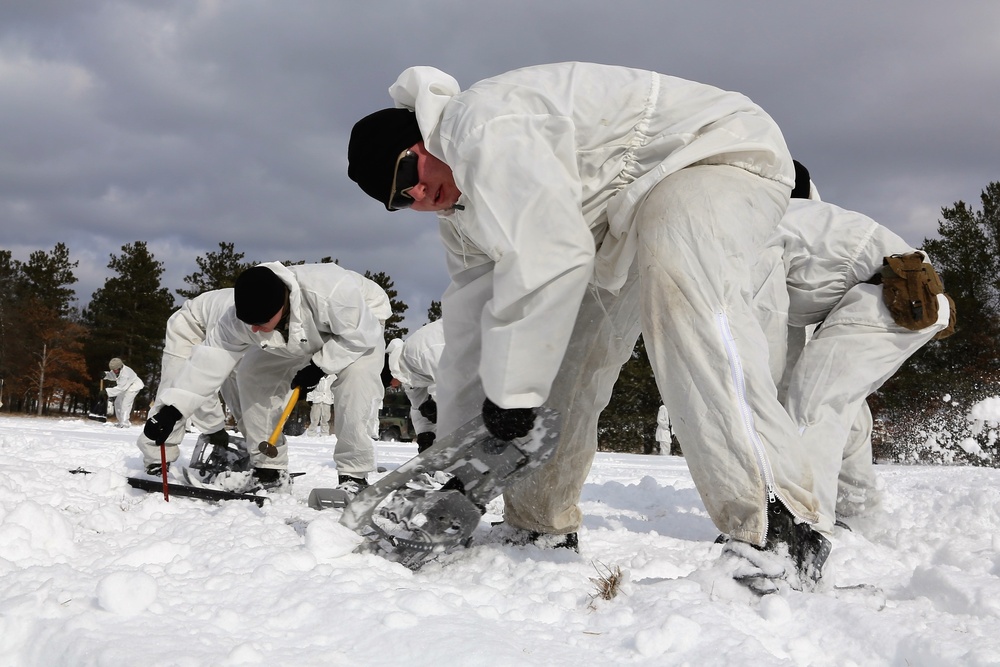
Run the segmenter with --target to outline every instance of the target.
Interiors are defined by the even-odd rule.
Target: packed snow
[[[822,584],[813,592],[786,591],[758,598],[733,580],[682,457],[598,453],[584,492],[580,553],[490,542],[491,524],[502,513],[502,499],[492,502],[475,536],[480,545],[446,555],[415,572],[374,554],[355,553],[360,537],[338,524],[339,510],[314,511],[305,504],[311,488],[337,485],[331,455],[335,437],[290,437],[290,470],[299,473],[290,495],[274,495],[261,507],[243,500],[214,503],[133,490],[125,478],[141,474],[141,458],[134,444],[140,426],[124,429],[83,419],[0,416],[0,665],[7,667],[99,666],[376,665],[822,665],[975,666],[1000,664],[1000,469],[881,465],[884,508],[837,530]],[[390,471],[416,453],[411,443],[378,443],[379,464]],[[978,419],[997,421],[1000,402],[976,406]],[[182,446],[182,462],[189,458],[196,437],[189,433]]]

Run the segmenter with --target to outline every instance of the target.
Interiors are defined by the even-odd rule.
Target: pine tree
[[[10,251],[0,251],[0,368],[9,407],[17,409],[31,409],[41,414],[57,401],[59,410],[86,395],[84,362],[82,351],[86,329],[76,322],[75,310],[71,305],[76,296],[70,285],[77,281],[73,271],[78,263],[70,261],[67,247],[59,242],[50,254],[40,250],[32,252],[26,264],[12,259]]]
[[[23,289],[24,280],[20,268],[20,262],[13,259],[11,251],[5,250],[0,250],[0,378],[4,378],[5,388],[5,394],[9,397],[11,389],[7,384],[10,378],[16,376],[14,367],[18,356],[14,349],[14,338],[18,332],[15,313],[18,298]],[[9,406],[10,398],[5,398],[4,402]]]
[[[600,449],[606,451],[650,453],[656,450],[655,431],[657,414],[661,401],[642,338],[640,336],[628,362],[623,366],[608,406],[601,414],[598,428]]]
[[[256,263],[242,261],[245,254],[236,252],[233,243],[219,242],[219,252],[209,252],[204,256],[198,256],[195,261],[200,270],[184,277],[184,281],[190,285],[190,289],[176,289],[177,294],[186,299],[191,299],[205,292],[234,286],[237,277],[245,270]]]
[[[408,305],[398,299],[398,293],[394,286],[393,280],[384,272],[373,273],[366,270],[364,277],[370,279],[384,289],[390,301],[392,314],[385,324],[385,330],[384,334],[386,343],[395,338],[405,338],[408,332],[408,328],[398,326],[404,319],[403,315],[408,309]]]
[[[159,373],[166,321],[174,308],[174,300],[169,289],[161,285],[161,278],[164,271],[163,264],[155,259],[143,241],[122,245],[122,254],[118,256],[112,254],[108,266],[117,274],[106,280],[105,285],[94,292],[89,306],[84,312],[84,321],[90,326],[92,337],[87,352],[88,368],[92,378],[102,377],[109,360],[114,357],[122,358],[146,383],[146,392],[150,396],[154,395]]]
[[[430,307],[428,309],[427,314],[428,322],[433,322],[441,318],[442,314],[442,305],[441,301],[437,300],[432,300]]]
[[[983,211],[975,211],[962,201],[942,209],[938,227],[939,238],[925,239],[921,249],[928,253],[956,307],[956,333],[948,338],[930,342],[910,358],[906,364],[868,400],[884,438],[872,437],[877,456],[893,459],[892,447],[913,440],[923,441],[934,428],[933,423],[946,418],[951,404],[957,403],[965,411],[972,403],[1000,392],[1000,227],[1000,183],[992,182],[982,194]]]
[[[981,194],[982,211],[978,216],[981,224],[985,229],[990,242],[990,249],[996,265],[1000,263],[1000,181],[995,181],[990,183]],[[1000,275],[994,274],[994,297],[1000,292]],[[994,306],[1000,309],[1000,304],[994,302]]]
[[[943,220],[939,220],[938,239],[925,239],[922,249],[928,253],[941,276],[947,292],[956,303],[956,333],[949,338],[929,344],[913,362],[918,365],[925,365],[928,372],[947,375],[955,380],[998,378],[1000,355],[1000,247],[1000,182],[993,182],[982,193],[983,210],[977,212],[961,201],[942,209]]]
[[[58,399],[60,409],[75,398],[82,398],[87,395],[85,361],[83,352],[86,329],[76,322],[77,314],[72,304],[75,300],[75,290],[70,286],[78,281],[74,272],[79,262],[70,260],[67,245],[58,242],[50,254],[40,250],[31,253],[27,262],[21,265],[23,288],[19,300],[18,330],[23,340],[20,346],[25,353],[25,366],[22,377],[26,396],[29,385],[34,388],[35,412],[40,415],[51,407],[54,399]]]
[[[50,254],[39,250],[31,253],[28,262],[21,266],[28,293],[45,306],[51,309],[59,316],[69,316],[72,310],[72,303],[75,299],[75,292],[71,285],[78,281],[72,270],[78,266],[78,261],[70,261],[68,247],[62,243],[57,243]]]

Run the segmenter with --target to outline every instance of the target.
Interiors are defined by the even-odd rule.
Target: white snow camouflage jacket
[[[420,411],[420,406],[430,398],[437,399],[437,382],[438,368],[444,347],[444,333],[443,320],[440,319],[425,325],[403,340],[399,339],[392,340],[387,347],[389,369],[394,377],[400,382],[411,404],[410,417],[416,433],[436,432],[436,425],[426,418]]]
[[[234,307],[228,309],[193,352],[173,387],[163,392],[162,403],[172,405],[187,417],[208,397],[218,390],[235,366],[251,346],[258,346],[269,353],[292,358],[302,358],[304,363],[311,360],[328,374],[335,375],[376,346],[382,338],[384,321],[391,316],[391,307],[385,291],[370,279],[331,263],[298,265],[286,267],[276,261],[262,264],[273,271],[289,288],[288,340],[278,331],[253,333],[251,326],[237,319]]]
[[[107,395],[112,398],[127,392],[137,392],[144,388],[144,382],[139,378],[135,371],[126,365],[122,366],[116,380],[116,386],[107,386],[106,391]]]
[[[394,339],[387,348],[389,368],[393,376],[405,387],[426,387],[430,396],[436,397],[436,381],[437,369],[444,346],[443,320],[437,320],[425,325],[406,338],[406,340]]]
[[[587,282],[612,290],[621,288],[636,252],[635,212],[653,186],[669,174],[693,164],[728,164],[792,187],[794,171],[781,131],[768,115],[744,95],[644,70],[572,62],[523,68],[481,81],[463,92],[453,77],[430,66],[406,69],[388,91],[398,107],[414,109],[427,150],[452,168],[464,208],[440,215],[440,229],[453,281],[448,293],[462,288],[455,276],[471,267],[493,263],[493,296],[482,314],[483,351],[480,372],[486,394],[503,408],[534,407],[544,403],[563,356]]]
[[[308,392],[306,396],[306,400],[311,403],[321,403],[331,405],[334,403],[334,397],[332,387],[333,382],[336,380],[337,375],[324,375],[313,389]]]
[[[233,287],[206,292],[184,302],[181,307],[170,316],[167,323],[164,347],[164,353],[187,358],[191,347],[200,343],[205,339],[207,331],[213,327],[234,304]]]

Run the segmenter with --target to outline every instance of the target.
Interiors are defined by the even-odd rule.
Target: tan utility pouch
[[[900,255],[895,255],[884,258],[881,272],[884,301],[897,324],[911,330],[920,330],[932,325],[937,321],[939,312],[937,294],[944,294],[943,283],[934,268],[924,260],[923,255],[917,252]],[[936,339],[944,338],[954,333],[956,316],[954,303],[950,296],[945,295],[949,303],[950,310],[949,325],[933,337]]]

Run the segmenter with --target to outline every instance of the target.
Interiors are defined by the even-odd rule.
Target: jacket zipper
[[[767,498],[770,503],[779,499],[775,489],[773,474],[766,456],[766,452],[754,424],[753,414],[747,401],[745,383],[742,365],[735,341],[732,335],[727,318],[724,312],[718,310],[716,314],[717,321],[726,351],[730,367],[731,375],[743,424],[752,446],[759,472],[764,481]],[[768,529],[768,520],[767,511],[765,506],[764,538],[765,542]],[[787,503],[781,503],[787,507]]]

